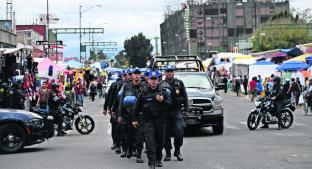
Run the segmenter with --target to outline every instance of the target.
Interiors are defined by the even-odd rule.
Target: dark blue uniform
[[[180,155],[180,149],[183,144],[184,128],[185,130],[186,125],[183,118],[182,109],[183,108],[185,112],[188,112],[189,107],[188,104],[188,99],[186,91],[184,84],[181,80],[177,79],[173,79],[172,81],[164,80],[160,83],[160,87],[163,88],[169,88],[171,92],[171,94],[172,104],[170,104],[166,107],[166,111],[167,115],[166,120],[165,144],[164,147],[166,151],[166,156],[171,156],[171,151],[172,147],[171,140],[171,136],[175,136],[174,137],[175,157],[176,156]],[[165,159],[167,162],[166,158]]]
[[[156,161],[161,161],[162,157],[162,151],[164,143],[165,132],[164,109],[164,102],[158,102],[155,97],[161,92],[158,87],[154,90],[149,87],[145,87],[142,94],[138,99],[137,105],[135,111],[133,118],[133,121],[139,121],[139,129],[144,123],[145,135],[145,140],[147,148],[147,155],[149,160],[148,163],[149,166],[155,166]]]

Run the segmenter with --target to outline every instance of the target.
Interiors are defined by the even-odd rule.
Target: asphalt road
[[[250,110],[255,106],[244,97],[237,97],[231,94],[221,94],[224,100],[225,116],[225,130],[223,135],[216,136],[212,135],[211,128],[206,128],[202,129],[197,132],[187,133],[183,149],[184,162],[179,162],[175,159],[169,162],[164,162],[164,168],[173,169],[261,169],[312,169],[312,115],[308,116],[304,116],[302,110],[296,110],[294,125],[289,129],[278,131],[276,126],[270,126],[270,129],[258,129],[254,131],[249,131],[246,125],[246,120]],[[0,155],[0,169],[142,169],[147,168],[147,159],[144,154],[145,163],[141,164],[135,163],[135,158],[129,159],[122,159],[110,150],[111,142],[109,117],[102,116],[102,110],[103,100],[97,99],[94,103],[86,99],[86,104],[85,111],[94,117],[96,124],[95,131],[89,135],[85,136],[79,134],[75,131],[70,132],[66,137],[55,137],[44,143],[25,148],[23,152],[15,154],[6,154]]]

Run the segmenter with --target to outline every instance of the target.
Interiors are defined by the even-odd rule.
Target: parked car
[[[24,147],[44,142],[47,139],[53,137],[54,133],[53,117],[46,114],[41,115],[34,113],[22,110],[8,109],[0,109],[0,152],[5,153],[15,153],[21,151]]]

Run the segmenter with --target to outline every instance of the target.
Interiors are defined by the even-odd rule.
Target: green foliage
[[[146,67],[146,61],[152,58],[152,54],[151,53],[153,50],[153,48],[151,44],[149,39],[145,39],[147,38],[142,34],[144,33],[139,33],[139,34],[132,37],[130,38],[132,39],[127,39],[124,43],[124,51],[126,54],[126,56],[130,62],[128,63],[134,67]]]
[[[253,45],[254,51],[264,51],[282,48],[292,48],[299,44],[302,44],[312,42],[312,38],[308,36],[308,30],[306,29],[297,29],[293,28],[295,29],[281,29],[263,30],[261,29],[257,31],[254,35],[253,41]],[[305,24],[308,22],[307,17],[300,17],[304,14],[300,14],[296,11],[288,12],[290,11],[284,11],[280,13],[275,15],[270,19],[272,20],[267,23],[268,24]],[[307,14],[305,14],[305,16],[310,16]]]
[[[101,60],[106,60],[108,57],[105,53],[104,54],[102,50],[98,52],[98,59]]]
[[[95,52],[93,51],[91,51],[90,54],[89,61],[93,60],[96,61],[97,60],[97,56]]]
[[[127,57],[126,56],[125,54],[124,56],[124,51],[120,51],[115,57],[116,63],[116,67],[125,68],[129,66],[129,61]]]

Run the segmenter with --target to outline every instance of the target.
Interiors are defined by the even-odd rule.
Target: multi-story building
[[[203,57],[207,56],[208,51],[216,50],[221,51],[233,51],[233,49],[238,47],[239,40],[248,38],[264,23],[270,19],[274,14],[289,10],[289,4],[288,0],[280,0],[276,2],[273,0],[210,0],[204,3],[199,3],[193,0],[189,0],[186,4],[181,5],[181,9],[178,11],[170,12],[165,15],[165,21],[160,26],[161,31],[162,55],[193,54]]]
[[[16,38],[15,29],[12,24],[12,21],[10,20],[0,20],[0,48],[15,48],[16,46]]]

